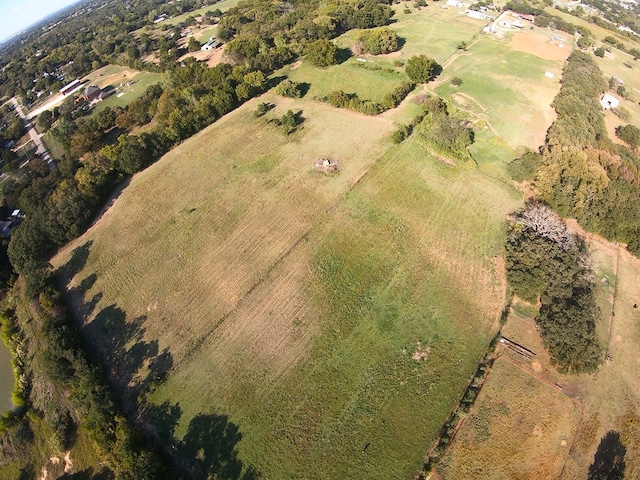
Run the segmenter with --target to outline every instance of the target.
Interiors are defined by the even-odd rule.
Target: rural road
[[[36,154],[38,155],[51,167],[53,163],[52,159],[48,151],[42,142],[39,134],[35,130],[27,117],[24,113],[21,106],[17,100],[13,96],[9,101],[14,105],[16,111],[22,119],[28,132],[31,139],[36,146]]]

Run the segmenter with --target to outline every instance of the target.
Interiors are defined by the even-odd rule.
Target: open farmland
[[[599,338],[613,359],[604,363],[595,375],[561,375],[551,364],[533,319],[538,309],[516,299],[506,324],[502,329],[502,335],[537,354],[530,361],[503,346],[498,347],[498,357],[471,412],[437,468],[442,479],[505,478],[558,478],[565,479],[586,478],[601,440],[610,432],[617,432],[624,450],[620,460],[626,464],[625,478],[637,478],[639,474],[640,438],[638,434],[638,403],[640,399],[640,359],[637,348],[640,337],[640,313],[635,305],[640,305],[640,287],[636,279],[640,276],[640,261],[621,248],[594,235],[587,235],[598,288],[598,304],[601,310],[601,320],[596,326]],[[571,221],[571,228],[583,232],[575,223]]]
[[[396,22],[389,26],[406,42],[402,49],[402,58],[406,60],[414,55],[427,54],[441,64],[455,52],[459,44],[463,41],[469,43],[481,32],[486,21],[473,19],[464,15],[464,9],[448,8],[442,3],[430,3],[428,7],[423,7],[419,9],[412,8],[412,13],[408,14],[404,13],[404,4],[394,5]]]
[[[460,108],[487,120],[498,134],[513,148],[523,145],[535,148],[544,143],[546,131],[555,118],[555,112],[550,105],[559,90],[563,61],[571,53],[567,45],[562,49],[555,45],[542,42],[545,47],[557,53],[562,52],[562,58],[551,59],[543,52],[538,55],[522,50],[531,50],[530,42],[538,42],[541,35],[535,32],[520,32],[517,42],[494,40],[487,36],[483,36],[465,51],[452,58],[434,91],[441,96],[453,99]],[[459,87],[451,86],[450,79],[456,75],[463,81]],[[554,78],[545,77],[546,72],[554,73]]]
[[[94,71],[81,80],[89,85],[96,85],[102,89],[110,87],[113,89],[113,94],[108,97],[94,108],[91,112],[98,112],[106,108],[115,106],[124,107],[137,98],[142,95],[148,86],[161,82],[163,78],[163,74],[135,70],[130,68],[117,65],[108,65]]]
[[[314,103],[286,101],[267,96],[260,99],[278,103],[276,115],[287,109],[303,110],[304,128],[290,138],[251,115],[255,100],[184,143],[147,170],[137,175],[96,225],[57,256],[54,263],[68,279],[76,310],[84,320],[84,330],[98,348],[130,410],[138,397],[144,420],[160,440],[188,451],[197,435],[218,430],[240,433],[226,447],[269,478],[305,477],[332,478],[407,478],[421,466],[424,453],[462,392],[496,327],[504,297],[504,281],[498,256],[502,243],[502,218],[520,202],[513,191],[474,170],[451,168],[432,158],[413,140],[393,148],[383,139],[394,127],[385,121]],[[342,164],[341,174],[329,177],[313,171],[310,164],[320,156],[334,158]],[[205,457],[220,447],[213,433],[201,448]],[[411,360],[415,351],[428,353],[426,361]]]
[[[558,479],[569,452],[570,444],[579,424],[581,412],[580,404],[565,395],[554,386],[542,383],[534,376],[510,361],[507,356],[496,360],[472,410],[437,469],[442,479],[463,479],[467,480],[493,478],[526,479]]]

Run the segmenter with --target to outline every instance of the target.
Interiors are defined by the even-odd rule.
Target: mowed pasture
[[[389,25],[404,41],[401,58],[405,60],[414,55],[425,54],[442,64],[454,53],[461,42],[470,43],[482,30],[487,21],[474,19],[465,15],[465,10],[449,7],[440,3],[430,3],[428,7],[410,8],[411,14],[404,13],[405,4],[393,5],[395,12],[394,18],[398,21]]]
[[[564,59],[538,56],[524,50],[530,50],[529,43],[519,38],[516,50],[510,41],[499,41],[483,35],[466,50],[453,57],[436,83],[434,90],[439,95],[453,100],[459,108],[486,120],[497,134],[512,148],[523,146],[536,148],[544,143],[546,131],[555,118],[555,112],[550,105],[558,92]],[[570,53],[570,48],[566,46],[562,49],[555,45],[545,44],[547,48],[563,52],[567,57]],[[459,87],[453,86],[450,81],[455,75],[463,81]],[[534,32],[520,32],[521,36],[531,35],[535,41],[539,42],[538,34]],[[554,73],[554,78],[545,77],[546,72]]]
[[[165,75],[159,73],[143,72],[126,67],[115,65],[108,65],[94,71],[82,79],[88,85],[96,85],[102,89],[109,87],[113,88],[113,93],[104,100],[98,103],[90,112],[95,113],[113,106],[124,107],[142,95],[148,86],[160,83],[163,79]]]
[[[290,79],[304,85],[308,90],[305,94],[310,98],[323,97],[333,91],[341,90],[350,94],[355,93],[362,99],[380,102],[384,96],[390,93],[404,81],[408,83],[409,79],[401,69],[394,68],[389,62],[369,61],[365,63],[359,62],[353,58],[341,64],[325,68],[318,68],[305,61],[298,62],[292,66],[288,66],[280,70],[276,75],[285,75]]]
[[[383,118],[373,118],[311,102],[285,100],[268,95],[250,102],[183,144],[133,179],[99,221],[83,236],[60,252],[53,262],[68,283],[73,308],[83,320],[83,330],[97,348],[130,410],[138,402],[142,420],[164,445],[176,445],[202,434],[202,415],[228,418],[234,427],[224,448],[269,478],[408,478],[421,467],[425,452],[462,393],[497,326],[505,291],[500,255],[505,214],[520,205],[520,198],[502,184],[472,169],[456,169],[430,157],[413,138],[396,147],[386,138],[394,127]],[[302,110],[303,129],[289,137],[251,114],[259,100],[278,104],[267,116]],[[340,174],[330,177],[312,170],[312,162],[321,156],[336,159],[342,166]],[[221,431],[202,436],[202,456],[216,447]],[[413,353],[428,350],[427,360],[412,360]]]

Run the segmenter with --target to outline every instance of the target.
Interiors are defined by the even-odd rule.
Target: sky
[[[14,35],[21,32],[51,14],[78,1],[79,0],[0,0],[0,43]]]

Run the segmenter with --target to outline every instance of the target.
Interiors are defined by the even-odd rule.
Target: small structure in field
[[[339,167],[338,163],[334,160],[326,158],[319,158],[314,164],[314,168],[319,171],[326,173],[336,173],[339,171]]]
[[[619,99],[614,96],[610,94],[604,94],[601,99],[600,103],[601,103],[602,108],[606,110],[616,108],[618,107],[620,102]]]

